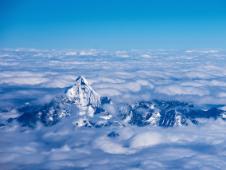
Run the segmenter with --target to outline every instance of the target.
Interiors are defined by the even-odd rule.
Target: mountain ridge
[[[47,126],[51,126],[57,123],[62,119],[69,116],[73,116],[75,120],[71,123],[77,127],[100,127],[113,125],[128,126],[126,125],[145,126],[176,127],[181,126],[185,126],[193,124],[198,125],[201,121],[198,119],[217,119],[219,118],[225,120],[226,111],[214,107],[206,110],[203,110],[189,103],[177,101],[151,100],[152,101],[139,101],[132,105],[124,104],[117,106],[118,114],[111,113],[104,108],[109,105],[115,108],[111,99],[106,96],[101,96],[90,86],[88,82],[83,76],[76,77],[76,79],[74,84],[66,89],[64,94],[56,97],[49,103],[43,106],[33,106],[29,105],[18,109],[21,114],[16,120],[24,126],[35,127],[35,124],[39,121]]]

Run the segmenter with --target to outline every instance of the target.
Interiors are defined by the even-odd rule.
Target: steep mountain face
[[[74,120],[73,124],[78,127],[87,126],[91,127],[92,126],[104,126],[109,124],[112,116],[111,114],[105,111],[104,106],[111,103],[111,99],[107,97],[103,97],[97,94],[88,83],[85,77],[79,76],[76,80],[74,85],[66,89],[65,93],[63,95],[55,97],[50,103],[41,107],[39,106],[33,106],[27,105],[19,109],[19,112],[23,113],[17,120],[23,124],[23,125],[27,125],[33,127],[38,120],[48,126],[56,124],[58,121],[67,116],[73,116]]]
[[[69,116],[73,117],[73,125],[77,127],[100,127],[114,125],[127,126],[125,125],[148,126],[146,125],[166,127],[185,126],[192,124],[198,124],[200,119],[207,119],[209,118],[216,119],[220,118],[225,120],[226,109],[210,108],[212,109],[203,110],[188,103],[176,101],[164,101],[160,100],[146,101],[141,101],[131,105],[126,104],[117,106],[118,114],[113,116],[109,111],[106,111],[107,106],[112,105],[111,99],[107,97],[103,97],[97,94],[89,84],[85,78],[80,75],[76,80],[74,85],[66,89],[65,93],[63,95],[55,97],[51,102],[43,106],[26,105],[18,110],[22,114],[16,119],[24,126],[34,127],[38,121],[42,122],[46,126],[54,125],[63,118]]]
[[[96,108],[99,108],[101,104],[101,100],[100,96],[96,93],[88,83],[86,79],[84,77],[80,76],[76,79],[76,84],[71,87],[66,91],[65,96],[69,102],[70,102],[76,105],[79,109],[79,115],[86,115],[90,117],[93,117],[95,112],[96,112]]]

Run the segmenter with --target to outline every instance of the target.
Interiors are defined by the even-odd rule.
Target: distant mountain
[[[114,115],[105,109],[108,106],[113,104],[110,98],[101,96],[95,92],[88,82],[83,76],[79,76],[76,80],[74,85],[67,88],[64,94],[56,97],[49,103],[43,106],[26,105],[17,110],[22,114],[16,119],[24,126],[35,127],[38,121],[42,122],[45,126],[50,126],[55,124],[65,117],[69,116],[73,116],[73,125],[77,127],[100,127],[114,125],[127,126],[128,124],[138,126],[158,126],[165,127],[186,126],[192,124],[199,124],[201,119],[226,119],[226,110],[215,107],[205,110],[188,103],[176,101],[164,101],[160,100],[146,101],[141,101],[131,105],[125,104],[117,106],[118,114]],[[9,121],[13,121],[10,118]]]
[[[103,97],[97,94],[88,83],[86,79],[82,76],[79,76],[76,80],[74,86],[68,87],[63,95],[55,97],[51,102],[43,106],[38,106],[26,105],[18,110],[23,114],[16,119],[23,125],[33,127],[36,125],[37,121],[41,121],[43,123],[47,126],[54,125],[63,118],[67,116],[72,116],[75,118],[73,124],[78,127],[87,126],[91,127],[94,126],[105,126],[109,124],[112,117],[112,115],[104,110],[104,106],[111,103],[111,99],[107,97]]]
[[[86,115],[90,117],[94,117],[93,116],[96,111],[96,108],[99,108],[101,104],[101,100],[100,96],[96,93],[88,83],[86,79],[82,76],[80,76],[76,79],[76,83],[72,87],[68,88],[65,94],[65,98],[70,102],[76,105],[79,109],[79,115],[84,116],[82,115]]]
[[[213,108],[205,110],[202,109],[194,106],[194,105],[188,103],[176,101],[168,101],[154,100],[152,101],[142,101],[137,103],[133,105],[124,105],[120,110],[120,116],[123,122],[126,123],[138,126],[146,126],[146,125],[166,127],[183,126],[185,126],[193,124],[198,124],[200,123],[202,119],[216,119],[220,118],[221,119],[225,119],[225,116],[226,112],[222,110],[217,108]]]

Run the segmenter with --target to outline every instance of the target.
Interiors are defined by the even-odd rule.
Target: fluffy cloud
[[[189,95],[204,96],[209,94],[208,90],[200,88],[194,87],[189,87],[188,85],[188,87],[173,85],[167,85],[169,86],[164,86],[160,87],[162,86],[156,88],[156,92],[165,94],[170,95]]]
[[[51,50],[20,49],[14,50],[6,49],[0,51],[0,100],[0,121],[6,120],[10,117],[16,117],[19,113],[8,103],[15,103],[16,107],[31,100],[40,103],[48,102],[53,96],[63,91],[63,88],[73,84],[77,75],[84,75],[96,91],[102,95],[111,96],[113,101],[126,103],[153,98],[171,98],[181,100],[188,100],[196,104],[226,104],[226,72],[225,68],[226,64],[225,51],[216,50],[198,51],[191,50],[187,51],[165,50],[149,50],[119,51],[113,52],[93,50],[67,50],[63,51]],[[225,159],[226,153],[225,122],[209,120],[207,125],[193,126],[178,128],[170,128],[166,129],[146,127],[141,128],[135,127],[109,127],[97,129],[88,128],[74,129],[71,123],[73,118],[68,117],[58,124],[52,127],[43,127],[39,124],[37,129],[27,129],[14,123],[6,127],[0,126],[0,168],[5,169],[222,169],[226,167]],[[120,136],[112,137],[107,136],[111,132],[117,132]],[[113,108],[107,108],[116,114],[117,110]]]
[[[0,73],[0,77],[2,77],[2,80],[1,78],[0,83],[4,84],[8,84],[13,85],[11,84],[18,85],[38,85],[42,83],[43,83],[48,80],[42,73],[34,73],[26,71],[14,71],[12,72],[8,71],[4,71]]]
[[[101,137],[97,139],[96,138],[95,144],[94,144],[96,148],[103,150],[105,153],[114,154],[126,154],[130,152],[131,151],[133,150],[128,150],[130,149],[122,146],[122,145],[115,142],[113,142],[108,138],[104,136],[105,137]]]
[[[131,148],[135,148],[136,150],[136,148],[141,149],[149,147],[160,144],[165,141],[164,140],[164,139],[159,133],[145,132],[146,133],[142,133],[135,136],[132,140],[131,144]]]
[[[68,122],[71,120],[66,120],[54,126],[46,128],[41,127],[34,130],[26,129],[21,132],[21,127],[17,127],[9,131],[8,128],[0,128],[0,132],[1,138],[0,142],[1,156],[0,164],[7,169],[14,169],[21,168],[28,169],[32,167],[40,169],[84,168],[89,169],[106,169],[125,168],[153,169],[157,168],[164,169],[169,169],[175,167],[179,169],[185,168],[190,169],[204,168],[211,167],[211,169],[221,169],[225,167],[225,158],[226,152],[224,152],[226,147],[225,142],[225,122],[221,121],[209,121],[208,125],[194,126],[178,128],[172,128],[166,129],[145,127],[143,128],[133,127],[113,128],[109,127],[98,129],[85,128],[83,129],[73,129]],[[113,131],[120,134],[116,137],[109,137],[108,134]],[[16,142],[13,141],[16,137]]]

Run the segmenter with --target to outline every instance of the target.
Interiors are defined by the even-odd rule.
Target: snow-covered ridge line
[[[35,127],[37,122],[41,121],[44,125],[49,126],[56,124],[62,119],[66,117],[73,117],[72,123],[77,127],[101,127],[113,125],[122,126],[127,126],[128,124],[138,126],[159,126],[164,127],[185,126],[193,124],[200,124],[203,119],[217,119],[219,118],[225,120],[225,110],[221,108],[212,108],[205,110],[203,110],[188,103],[176,101],[165,101],[159,100],[145,101],[141,101],[131,105],[125,103],[118,106],[115,106],[109,97],[100,96],[89,84],[87,80],[82,76],[77,77],[74,85],[66,89],[65,93],[56,97],[49,103],[43,106],[37,106],[27,105],[18,109],[21,114],[16,120],[20,122],[24,126]],[[117,107],[113,109],[118,111],[118,114],[113,113],[108,108],[111,107]]]

